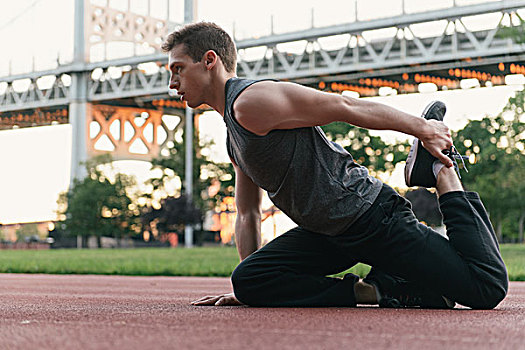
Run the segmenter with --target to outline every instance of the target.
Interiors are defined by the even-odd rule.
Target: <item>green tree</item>
[[[31,223],[27,224],[23,224],[20,228],[15,231],[17,239],[18,242],[23,242],[35,237],[39,237],[40,235],[38,229],[38,225],[35,223]]]
[[[221,201],[223,197],[232,195],[234,190],[234,171],[233,167],[230,163],[224,164],[214,162],[207,156],[202,151],[213,144],[209,143],[200,144],[197,133],[195,132],[193,140],[193,191],[192,201],[195,206],[204,211],[208,210]],[[185,147],[186,137],[180,142],[174,142],[172,147],[168,148],[169,155],[156,157],[151,161],[152,165],[152,169],[159,169],[163,172],[160,177],[148,180],[153,186],[153,190],[162,190],[170,179],[177,177],[181,179],[182,186],[176,197],[185,193]],[[215,191],[211,193],[208,190],[213,183],[217,184]]]
[[[471,166],[467,165],[469,172],[463,179],[463,183],[466,189],[475,191],[479,193],[490,215],[491,220],[496,229],[499,239],[516,240],[523,242],[523,223],[525,219],[525,201],[523,200],[525,192],[524,144],[525,126],[524,122],[525,100],[525,91],[515,93],[515,97],[510,98],[508,103],[502,112],[497,117],[486,117],[479,121],[471,121],[465,128],[454,134],[455,145],[460,153],[468,155]]]
[[[186,137],[178,142],[173,142],[172,146],[167,149],[169,153],[166,157],[162,155],[152,160],[152,169],[161,169],[161,176],[148,180],[153,188],[153,192],[143,195],[148,199],[148,204],[141,209],[142,226],[150,230],[153,223],[158,233],[181,232],[185,225],[203,224],[203,213],[219,206],[225,196],[233,196],[234,188],[234,170],[231,164],[222,164],[213,162],[206,152],[212,143],[200,142],[197,131],[195,129],[193,140],[193,182],[192,197],[189,201],[185,194],[185,159]],[[152,201],[154,193],[158,191],[163,192],[167,184],[177,176],[181,182],[181,187],[174,196],[164,197],[161,202],[156,204]],[[197,232],[197,241],[199,236]]]
[[[117,173],[112,181],[97,167],[102,164],[111,163],[111,158],[107,156],[101,156],[86,162],[87,175],[83,180],[75,179],[69,191],[61,194],[58,201],[60,216],[64,219],[62,227],[68,234],[82,237],[85,244],[89,236],[96,236],[99,248],[101,236],[113,237],[118,239],[132,235],[140,230],[139,214],[127,193],[127,189],[134,184],[133,178],[123,174]]]
[[[521,44],[525,43],[525,22],[518,13],[515,18],[518,20],[518,23],[507,27],[508,26],[501,27],[498,33],[498,36],[504,38],[509,38],[516,42]]]
[[[407,142],[400,144],[386,144],[379,136],[371,136],[368,130],[356,127],[344,122],[335,122],[322,127],[328,137],[345,148],[353,157],[358,163],[368,168],[372,173],[377,172],[389,172],[393,171],[397,162],[405,161],[408,155],[409,145]]]
[[[144,209],[142,217],[143,227],[151,231],[151,223],[155,220],[155,229],[161,234],[163,234],[171,232],[182,233],[185,225],[190,224],[196,224],[202,222],[202,211],[198,208],[194,206],[192,202],[188,201],[187,197],[183,195],[176,197],[168,197],[162,200],[160,209],[156,209],[151,207]]]

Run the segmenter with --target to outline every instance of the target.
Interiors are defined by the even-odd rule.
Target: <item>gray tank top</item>
[[[380,192],[382,185],[380,181],[370,176],[366,168],[355,163],[351,155],[340,146],[329,141],[320,127],[309,127],[281,130],[274,130],[263,136],[256,135],[244,128],[236,121],[233,111],[233,104],[242,91],[258,81],[234,78],[227,81],[225,89],[226,101],[224,118],[227,128],[227,149],[230,157],[253,182],[267,192],[272,202],[298,225],[308,230],[332,236],[341,234],[369,208]]]

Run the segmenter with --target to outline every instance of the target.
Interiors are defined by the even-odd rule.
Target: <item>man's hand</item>
[[[233,293],[229,293],[216,296],[207,296],[192,302],[192,305],[201,306],[205,305],[222,306],[226,306],[243,305],[234,295]]]
[[[423,145],[432,155],[440,160],[445,166],[449,167],[453,166],[452,160],[441,152],[447,150],[453,145],[451,136],[449,128],[442,122],[434,120],[428,120],[427,125],[426,131],[419,137]]]

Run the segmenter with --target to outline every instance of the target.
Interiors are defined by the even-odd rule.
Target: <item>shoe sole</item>
[[[408,187],[412,187],[411,182],[411,176],[413,168],[415,164],[415,161],[417,157],[417,152],[419,140],[416,138],[413,142],[411,149],[407,158],[405,169],[405,182]],[[423,111],[421,115],[423,119],[430,109],[437,103],[440,101],[433,101],[427,105]]]
[[[415,139],[410,150],[409,154],[407,158],[405,169],[405,182],[408,187],[412,187],[411,182],[411,175],[415,164],[415,160],[417,157],[417,151],[419,140]]]

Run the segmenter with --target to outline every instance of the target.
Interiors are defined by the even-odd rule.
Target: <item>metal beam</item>
[[[255,39],[248,39],[237,42],[237,48],[240,49],[262,46],[273,46],[280,43],[291,42],[303,40],[310,40],[323,37],[352,33],[360,33],[367,31],[391,27],[405,27],[413,24],[465,17],[497,12],[506,12],[519,10],[525,8],[525,0],[506,1],[492,2],[466,6],[457,6],[438,10],[408,14],[386,18],[355,22],[320,28],[315,28],[287,33],[265,36]]]
[[[190,107],[186,107],[185,113],[185,140],[186,144],[185,151],[185,194],[188,199],[188,203],[193,203],[193,128],[193,111]],[[184,24],[192,23],[196,17],[195,15],[194,0],[184,0]],[[185,247],[189,248],[193,247],[193,226],[186,224],[185,227]]]
[[[316,39],[322,37],[353,33],[360,33],[370,30],[392,27],[405,27],[414,24],[448,19],[452,20],[464,17],[498,12],[507,13],[525,8],[525,0],[504,0],[504,1],[485,3],[474,5],[453,7],[445,9],[419,13],[409,14],[367,21],[361,21],[326,27],[298,31],[261,37],[256,39],[248,39],[236,41],[237,49],[243,49],[264,46],[274,46],[281,43]],[[26,78],[33,79],[48,75],[55,75],[68,74],[76,72],[92,71],[97,68],[106,68],[112,66],[135,65],[147,62],[156,62],[167,63],[167,55],[162,53],[88,63],[74,63],[59,66],[54,69],[8,76],[0,77],[0,82],[10,82]]]

